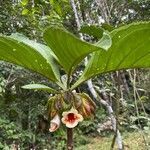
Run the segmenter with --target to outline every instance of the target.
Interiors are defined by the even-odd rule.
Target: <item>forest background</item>
[[[54,133],[49,133],[49,123],[46,119],[45,108],[49,94],[49,93],[38,91],[35,92],[23,89],[20,87],[28,83],[39,83],[47,84],[48,80],[35,73],[32,73],[20,67],[1,61],[0,64],[0,149],[11,149],[13,145],[19,145],[21,149],[29,149],[33,148],[40,149],[65,149],[65,144],[66,140],[65,131],[61,129]],[[150,143],[150,118],[150,73],[149,69],[136,69],[132,70],[126,70],[98,76],[92,80],[94,85],[99,91],[99,96],[113,108],[115,114],[118,110],[118,119],[119,129],[122,134],[123,139],[126,139],[125,147],[131,149],[133,143],[134,145],[132,149],[136,149],[137,143],[140,143],[141,148],[146,147],[147,148]],[[46,27],[54,25],[62,26],[62,25],[77,36],[79,36],[78,23],[73,10],[71,1],[65,0],[0,0],[0,33],[2,34],[9,35],[16,32],[20,33],[38,42],[43,42],[42,37],[42,33]],[[75,0],[75,4],[80,21],[80,26],[91,25],[96,25],[101,26],[109,31],[116,27],[138,21],[149,21],[150,17],[150,0]],[[113,138],[113,133],[109,113],[106,107],[99,102],[97,102],[98,108],[97,107],[95,118],[92,120],[88,120],[80,124],[78,129],[75,132],[75,144],[77,149],[87,149],[86,144],[89,149],[109,149]],[[94,98],[87,84],[85,83],[77,89],[80,91],[86,92]],[[75,77],[82,73],[81,71],[85,64],[83,64],[76,75],[74,74]],[[92,39],[85,35],[85,40],[92,42]]]

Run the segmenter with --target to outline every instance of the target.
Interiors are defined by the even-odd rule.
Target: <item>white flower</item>
[[[51,120],[50,125],[49,131],[52,132],[56,131],[59,127],[60,125],[60,119],[59,115],[55,115],[55,117]]]
[[[69,128],[75,128],[73,127],[77,126],[78,122],[84,121],[83,120],[83,118],[81,114],[79,114],[77,110],[73,108],[67,112],[63,112],[62,116],[64,117],[61,119],[64,124]]]

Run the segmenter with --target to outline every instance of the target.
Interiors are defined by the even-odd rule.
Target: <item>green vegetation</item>
[[[124,148],[126,150],[144,150],[148,148],[145,145],[142,135],[137,132],[130,132],[132,133],[127,133],[123,134]],[[87,138],[88,144],[81,146],[77,148],[74,149],[77,150],[94,150],[92,149],[97,150],[109,150],[111,146],[112,140],[109,136],[109,138],[107,137],[94,137],[96,138],[89,137],[91,138]],[[117,149],[116,145],[114,149],[117,150]],[[150,141],[150,138],[149,139]]]
[[[68,137],[66,137],[66,126],[69,126],[69,111],[74,122],[74,146],[75,150],[85,150],[83,149],[96,150],[122,149],[121,135],[122,136],[124,149],[143,150],[149,149],[150,143],[150,88],[150,43],[150,16],[149,12],[150,2],[146,0],[131,0],[127,1],[113,0],[37,0],[23,0],[19,1],[3,0],[0,3],[0,101],[0,149],[11,149],[15,150],[19,147],[21,150],[32,149],[65,150],[68,142],[68,149],[72,145],[71,130],[67,128]],[[57,121],[53,119],[57,116]],[[60,121],[63,117],[64,121]],[[81,122],[83,116],[84,120]],[[48,132],[57,130],[55,132]]]

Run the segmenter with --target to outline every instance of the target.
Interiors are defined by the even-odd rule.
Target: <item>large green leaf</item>
[[[35,49],[44,57],[51,66],[52,68],[54,73],[58,80],[60,80],[60,76],[58,67],[54,61],[54,57],[57,61],[59,61],[57,57],[49,47],[43,44],[38,43],[33,41],[34,40],[30,40],[26,37],[21,34],[17,33],[15,33],[11,35],[12,38],[20,42],[22,42],[26,44]]]
[[[37,43],[33,41],[27,40],[25,38],[21,38],[21,36],[18,38],[16,35],[12,37],[9,37],[1,35],[0,38],[0,60],[2,60],[10,62],[21,66],[25,68],[29,69],[38,73],[44,76],[53,81],[59,81],[58,76],[56,77],[53,65],[53,59],[50,52],[48,52],[48,48],[41,44],[37,44]]]
[[[47,46],[43,44],[41,44],[29,39],[23,35],[19,33],[14,33],[10,35],[10,37],[20,42],[22,42],[34,48],[45,57],[48,59],[46,60],[51,60],[52,58],[50,57],[54,57],[57,61],[58,59],[51,49]]]
[[[39,90],[46,91],[50,93],[58,93],[56,90],[45,85],[41,84],[30,84],[22,86],[23,89],[28,89]]]
[[[135,23],[121,27],[111,32],[112,41],[112,45],[108,51],[100,51],[94,52],[90,60],[83,73],[83,74],[77,82],[73,85],[72,89],[74,88],[83,82],[96,75],[109,72],[123,69],[134,68],[143,68],[150,67],[150,22],[147,22],[143,23]]]
[[[60,65],[62,65],[67,74],[73,73],[72,72],[83,59],[85,57],[90,53],[95,51],[97,50],[101,51],[102,49],[99,47],[102,45],[93,46],[95,45],[90,44],[79,39],[68,32],[60,28],[48,27],[44,33],[44,39],[46,42],[50,47],[58,58],[59,60]]]

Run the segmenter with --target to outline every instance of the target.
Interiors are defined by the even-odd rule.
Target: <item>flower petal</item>
[[[68,121],[67,122],[67,117],[63,117],[61,120],[65,125]]]
[[[58,125],[56,123],[52,123],[52,121],[50,125],[49,131],[52,132],[56,131],[58,129]]]
[[[56,116],[51,120],[50,125],[50,127],[49,131],[52,132],[56,131],[60,126],[60,117],[58,115],[54,115]]]
[[[66,127],[71,128],[73,128],[78,125],[78,121],[74,121],[73,123],[68,122],[66,123]]]
[[[81,122],[83,121],[83,116],[81,114],[77,114],[78,121]]]
[[[67,116],[69,112],[64,112],[63,111],[62,116]]]
[[[78,113],[78,111],[72,107],[69,113],[79,114]]]
[[[62,113],[62,116],[65,116],[69,114],[70,113],[78,114],[78,111],[72,107],[69,111],[65,112]]]

